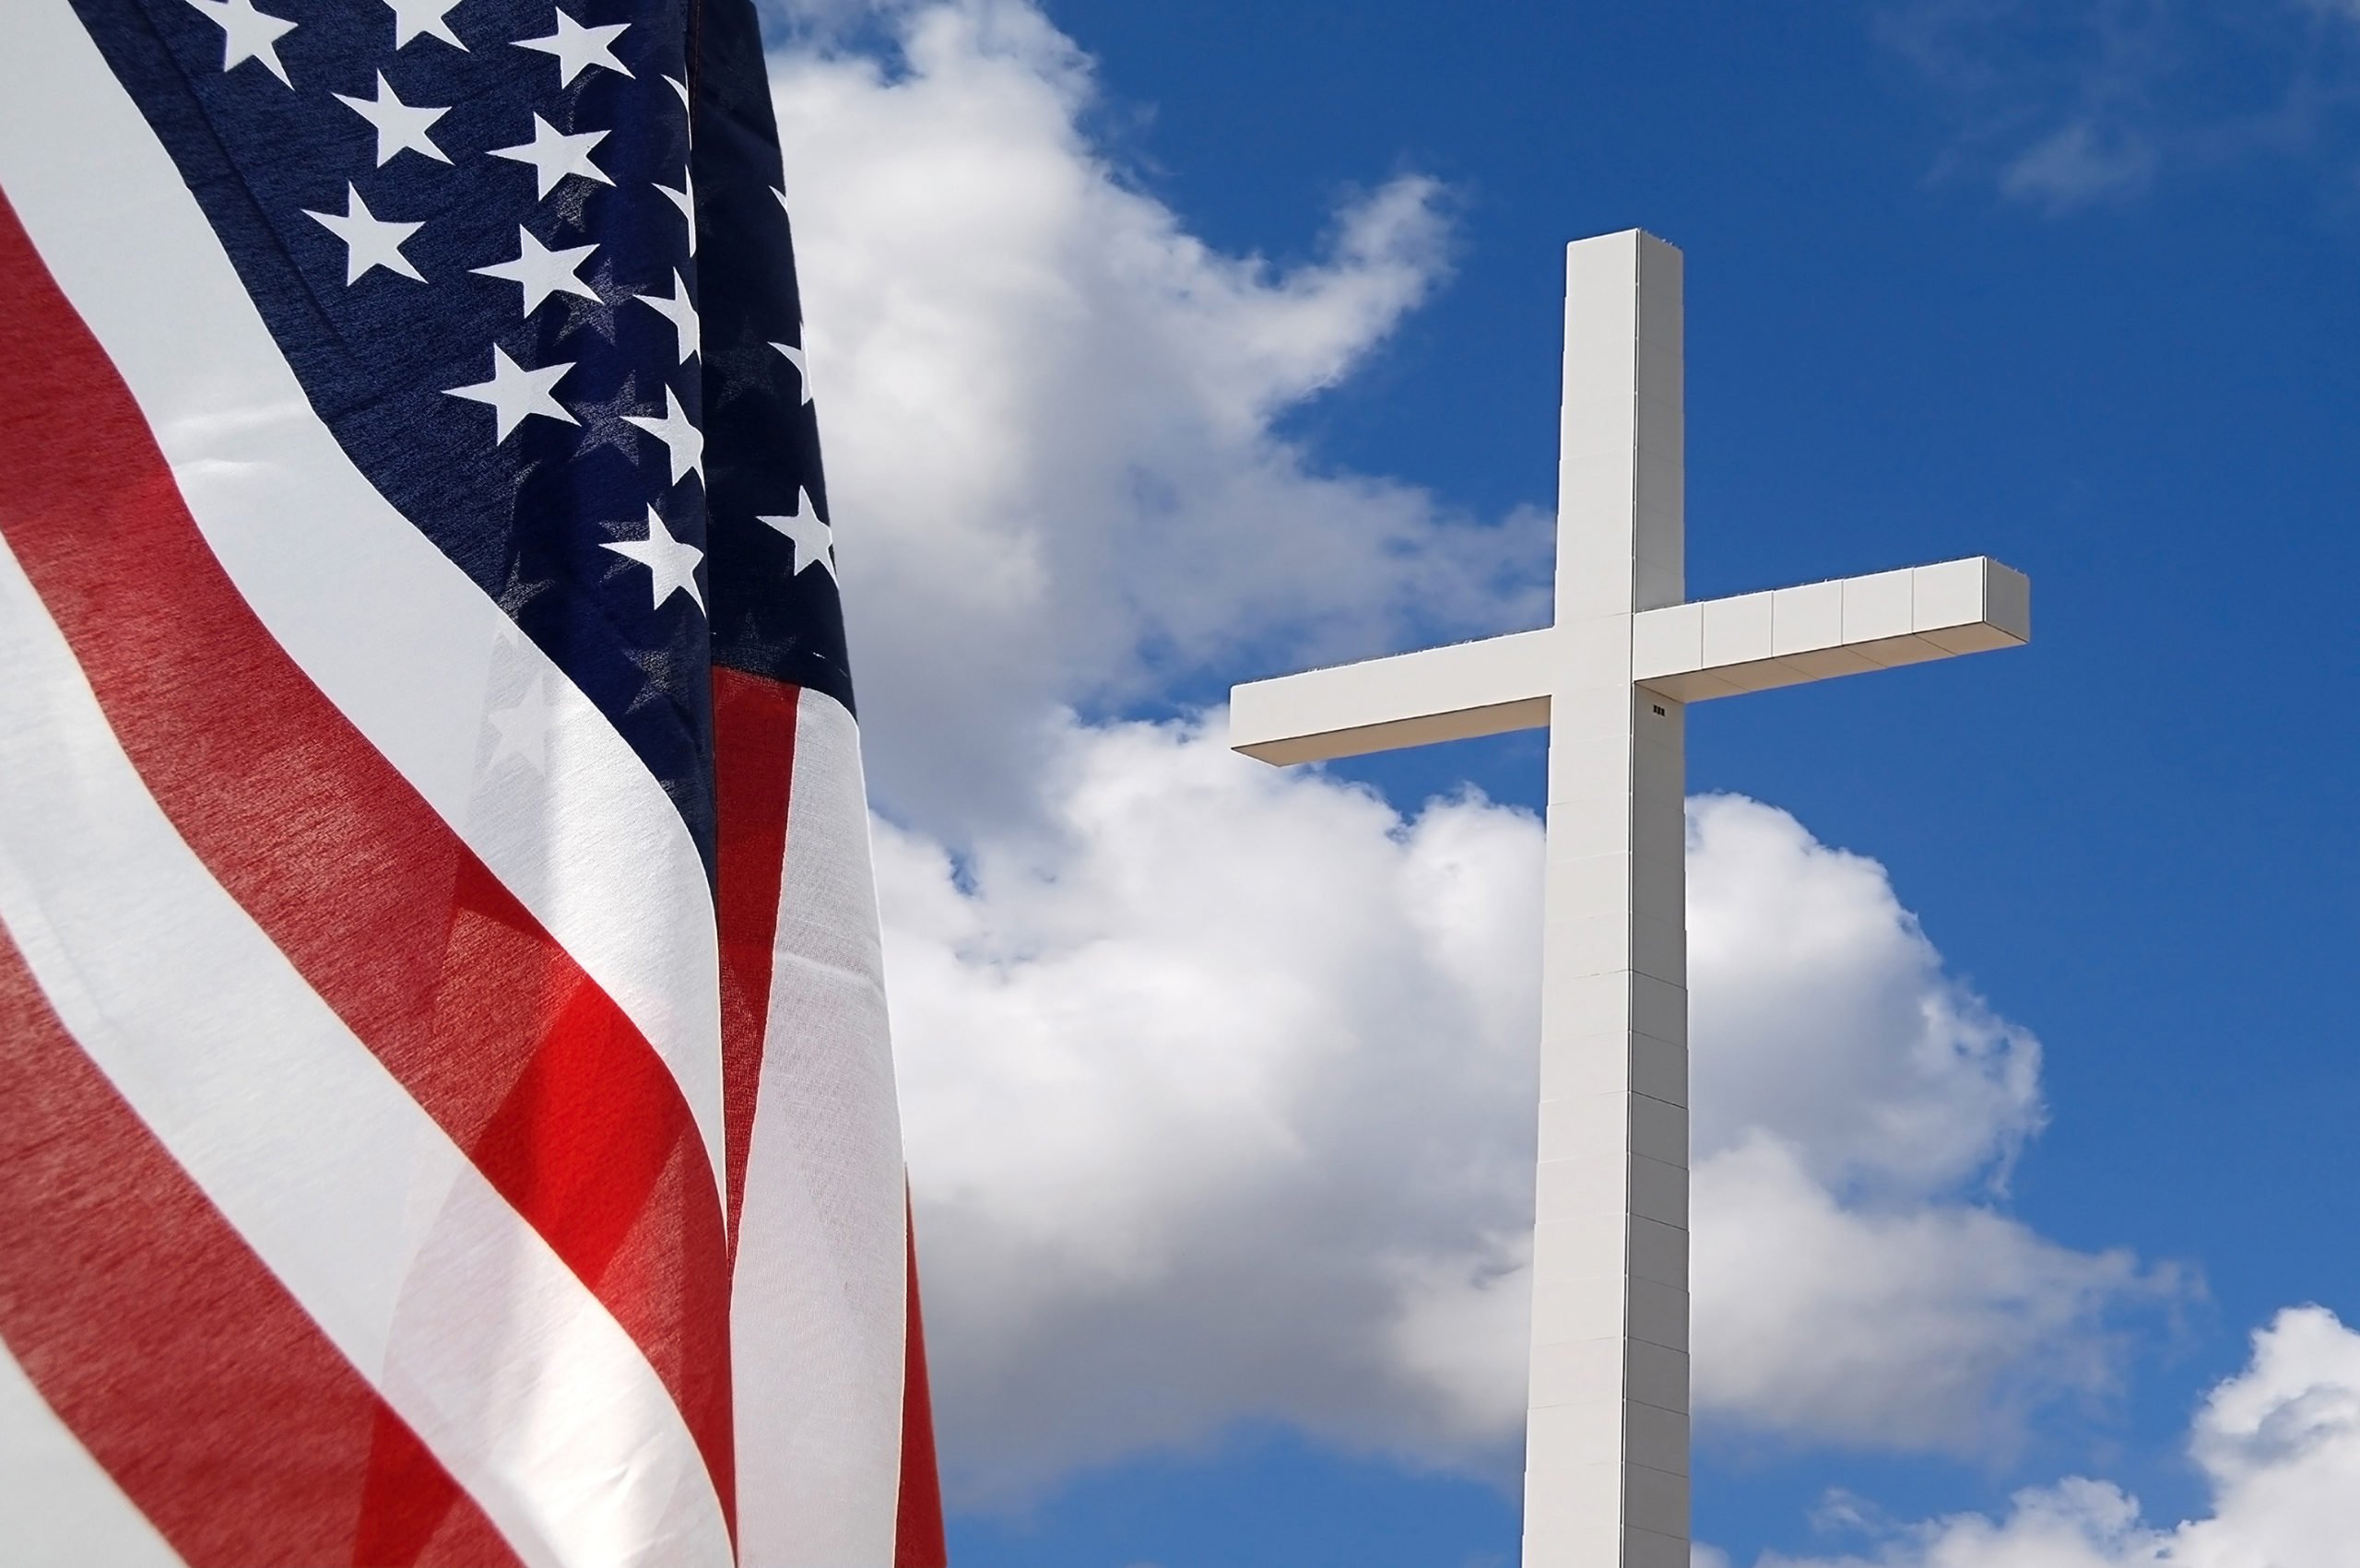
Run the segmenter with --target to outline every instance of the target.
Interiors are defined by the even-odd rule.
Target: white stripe
[[[12,1568],[82,1568],[100,1562],[110,1568],[183,1568],[182,1559],[49,1407],[5,1346],[0,1346],[0,1538]]]
[[[80,1047],[352,1364],[369,1379],[531,1564],[728,1563],[731,1548],[705,1467],[668,1393],[629,1336],[297,973],[176,834],[122,751],[72,654],[12,554],[0,548],[0,922]]]
[[[316,418],[194,198],[65,0],[9,0],[7,46],[0,51],[0,183],[64,291],[129,384],[204,536],[250,605],[296,662],[636,1023],[671,1069],[703,1134],[718,1185],[722,1141],[717,947],[710,889],[695,846],[670,799],[611,726],[490,599],[373,489]],[[544,775],[514,758],[496,763],[486,711],[536,689],[556,704]]]
[[[891,1562],[898,1493],[905,1345],[904,1185],[858,732],[850,713],[831,697],[800,692],[773,984],[733,1283],[733,1355],[739,1457],[739,1543],[747,1568],[825,1568]]]

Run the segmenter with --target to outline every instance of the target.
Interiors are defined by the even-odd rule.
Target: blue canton
[[[75,0],[77,10],[188,182],[319,417],[377,489],[507,613],[605,714],[660,782],[714,867],[713,664],[852,699],[776,137],[751,0]]]

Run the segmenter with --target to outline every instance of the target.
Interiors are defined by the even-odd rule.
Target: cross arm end
[[[1237,685],[1230,697],[1231,746],[1244,754],[1274,764],[1322,760],[1545,725],[1548,721],[1549,671],[1545,657],[1546,631],[1528,631]]]
[[[1634,678],[1641,684],[1684,702],[2021,644],[2031,639],[2030,584],[2027,576],[1988,557],[1973,557],[1925,566],[1646,611],[1634,618]]]

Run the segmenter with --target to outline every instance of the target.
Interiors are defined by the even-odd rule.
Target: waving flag
[[[777,146],[749,0],[8,0],[0,91],[0,1557],[12,1563],[922,1564],[942,1554],[856,724]]]

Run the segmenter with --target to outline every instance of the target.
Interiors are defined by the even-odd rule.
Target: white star
[[[704,607],[694,574],[704,555],[702,550],[673,538],[654,506],[647,508],[648,536],[643,541],[606,543],[602,548],[638,562],[651,571],[653,599],[651,608],[660,608],[673,593],[685,591],[702,610]]]
[[[423,283],[425,278],[401,253],[400,246],[423,227],[422,222],[398,222],[376,218],[348,182],[347,211],[342,215],[302,209],[348,245],[347,282],[349,287],[373,267],[381,267]]]
[[[660,418],[623,416],[626,421],[657,437],[667,447],[672,482],[677,484],[688,473],[694,470],[702,479],[702,434],[685,418],[669,385],[666,386],[666,414]]]
[[[813,563],[823,567],[832,578],[837,575],[832,552],[832,532],[830,525],[820,519],[807,490],[798,486],[797,512],[792,516],[758,516],[757,520],[780,533],[789,540],[793,559],[792,574],[798,575]]]
[[[673,276],[673,292],[669,298],[649,294],[640,294],[633,297],[665,315],[671,322],[676,332],[678,360],[682,364],[701,351],[700,318],[679,272],[676,269]]]
[[[681,213],[687,223],[689,253],[694,256],[697,247],[695,206],[692,174],[684,168],[682,187],[677,188],[657,184],[654,187],[664,195]]]
[[[547,744],[554,712],[542,679],[537,677],[513,706],[490,712],[487,717],[499,734],[492,755],[486,765],[488,772],[511,756],[522,760],[537,773],[546,773]]]
[[[537,195],[545,199],[557,183],[567,175],[578,175],[610,186],[614,182],[590,160],[589,154],[609,133],[602,130],[572,135],[560,134],[537,113],[534,114],[535,138],[529,143],[491,150],[490,155],[532,165],[537,172]]]
[[[496,412],[497,441],[503,441],[525,418],[537,415],[577,425],[579,421],[552,396],[554,385],[573,368],[572,362],[562,362],[530,371],[521,368],[495,344],[492,379],[485,383],[445,390],[447,395],[488,405]]]
[[[782,187],[775,186],[771,188],[773,194],[781,208],[783,214],[788,216],[791,222],[791,215],[788,211],[786,195]]]
[[[194,6],[225,29],[223,70],[227,72],[248,59],[258,60],[283,83],[291,87],[290,77],[276,53],[276,41],[295,28],[294,22],[256,11],[252,0],[187,0]]]
[[[570,84],[583,70],[598,65],[630,77],[633,75],[614,56],[609,46],[628,29],[629,23],[586,28],[560,8],[554,11],[556,31],[547,37],[514,41],[515,46],[549,53],[559,61],[561,87]]]
[[[395,14],[395,46],[397,50],[418,36],[429,34],[464,51],[466,47],[452,30],[445,18],[460,0],[384,0]]]
[[[797,372],[799,387],[799,404],[808,405],[813,400],[807,361],[807,351],[802,348],[772,341],[771,346],[785,357]]]
[[[372,100],[338,93],[332,95],[369,121],[376,131],[376,165],[382,167],[405,149],[447,164],[452,160],[426,134],[435,122],[448,112],[449,109],[403,104],[381,71],[376,75],[376,98]]]
[[[529,315],[551,292],[562,292],[597,301],[597,292],[577,277],[579,268],[598,246],[595,244],[561,250],[548,250],[521,224],[518,229],[519,256],[513,261],[470,269],[474,274],[519,283],[523,292],[522,314]]]
[[[690,92],[686,83],[681,79],[666,76],[663,79],[673,88],[682,103],[689,128],[690,144],[693,144],[693,114]]]

